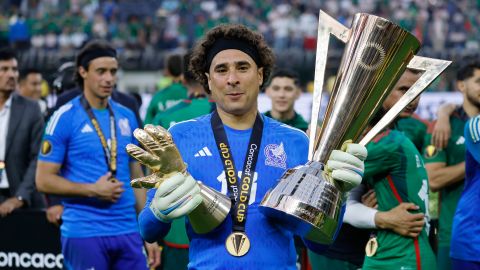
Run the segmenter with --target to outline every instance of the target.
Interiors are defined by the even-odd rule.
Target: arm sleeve
[[[355,227],[363,229],[372,229],[376,228],[375,221],[375,216],[378,210],[368,207],[361,203],[361,197],[366,191],[366,185],[360,185],[355,188],[351,190],[348,196],[347,205],[344,220],[344,222],[349,224]]]
[[[477,162],[480,163],[480,115],[469,120],[465,126],[465,130],[464,130],[466,141],[466,148]]]
[[[35,191],[36,191],[35,184],[36,165],[37,161],[38,153],[40,146],[44,124],[43,118],[40,109],[36,103],[34,109],[35,110],[31,111],[33,118],[30,120],[32,124],[31,126],[29,154],[29,164],[27,169],[23,176],[23,180],[20,184],[19,188],[17,189],[16,196],[22,196],[26,201],[28,205],[31,205],[31,200]]]
[[[44,133],[42,144],[38,158],[40,160],[53,163],[62,164],[64,160],[68,146],[68,145],[73,118],[72,120],[69,111],[71,104],[66,104],[68,105],[63,106],[53,114],[48,123]]]
[[[168,233],[170,229],[171,223],[162,222],[157,219],[152,212],[149,207],[152,200],[157,189],[150,189],[147,193],[147,200],[144,209],[140,213],[138,219],[140,233],[143,239],[148,242],[154,242],[163,238]]]
[[[397,150],[398,144],[385,139],[378,142],[370,142],[367,146],[368,156],[365,162],[365,167],[363,181],[369,183],[373,186],[375,184],[369,182],[377,180],[382,178],[378,176],[381,176],[389,172],[394,165],[397,161],[394,154]]]

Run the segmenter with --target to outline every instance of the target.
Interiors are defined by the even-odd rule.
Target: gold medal
[[[378,247],[378,243],[376,237],[374,236],[375,237],[371,237],[367,243],[366,247],[365,248],[366,256],[371,257],[375,255]]]
[[[246,234],[242,232],[234,232],[228,236],[225,243],[226,248],[229,254],[236,257],[244,256],[249,250],[250,248],[250,242]]]
[[[3,170],[5,167],[5,162],[1,161],[0,162],[0,170]]]

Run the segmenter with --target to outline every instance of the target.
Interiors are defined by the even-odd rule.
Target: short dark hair
[[[207,76],[204,74],[209,72],[209,63],[207,63],[208,54],[216,42],[217,40],[225,38],[243,41],[256,49],[260,58],[260,64],[257,66],[263,68],[263,76],[264,80],[261,86],[262,87],[271,74],[274,64],[274,55],[272,51],[268,46],[262,35],[253,31],[242,25],[236,24],[222,24],[208,31],[203,39],[197,42],[193,50],[189,66],[190,71],[192,72],[197,79],[204,87],[209,95],[211,92],[208,86]]]
[[[29,74],[41,74],[40,70],[35,68],[25,68],[27,69],[22,69],[20,72],[19,78],[19,82],[23,81],[24,80],[28,77]]]
[[[298,73],[292,70],[288,69],[276,69],[272,74],[268,82],[268,85],[270,85],[274,78],[280,77],[284,77],[292,79],[297,87],[299,86],[299,77]]]
[[[459,81],[463,81],[473,76],[476,69],[480,69],[480,62],[478,59],[474,59],[476,60],[467,61],[461,64],[460,67],[457,72],[457,77],[455,78]]]
[[[184,56],[180,54],[173,54],[166,57],[165,66],[166,69],[172,76],[177,77],[183,74],[184,72]]]
[[[88,54],[95,51],[100,50],[111,50],[115,51],[115,48],[108,43],[107,41],[101,40],[93,40],[85,44],[85,45],[78,53],[75,60],[75,66],[76,68],[74,80],[82,89],[83,87],[83,78],[80,76],[79,71],[80,66],[82,66],[82,62],[84,57]],[[88,70],[88,66],[87,65],[86,70]],[[88,64],[89,65],[90,61]]]
[[[4,48],[0,48],[0,61],[5,61],[14,59],[18,59],[17,58],[15,51],[12,48],[8,47],[2,47]]]

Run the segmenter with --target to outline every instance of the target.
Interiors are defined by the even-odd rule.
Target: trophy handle
[[[361,140],[359,143],[364,146],[382,130],[394,120],[401,111],[424,91],[433,81],[439,75],[451,64],[451,61],[430,58],[418,56],[414,56],[407,66],[407,68],[426,71],[422,75],[399,100],[381,119]]]
[[[330,35],[331,34],[346,44],[351,34],[350,29],[346,27],[332,17],[320,10],[319,17],[317,41],[316,57],[313,98],[311,117],[311,123],[309,135],[309,142],[308,159],[312,161],[317,132],[317,125],[321,103],[327,57]]]

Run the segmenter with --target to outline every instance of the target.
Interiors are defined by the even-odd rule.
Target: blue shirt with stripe
[[[470,261],[480,262],[480,257],[477,255],[480,254],[480,163],[480,115],[470,119],[465,126],[465,134],[466,156],[465,162],[466,170],[464,189],[459,201],[454,218],[452,232],[452,239],[450,253],[451,257],[456,259]]]
[[[259,212],[259,205],[266,192],[274,187],[286,169],[305,164],[308,156],[308,138],[302,131],[285,125],[263,115],[264,128],[256,170],[254,176],[246,223],[246,232],[251,242],[251,247],[248,253],[242,257],[234,257],[227,253],[225,246],[225,240],[232,231],[232,221],[230,216],[218,227],[210,233],[202,235],[196,234],[192,229],[187,220],[187,232],[190,239],[190,258],[189,269],[296,269],[296,256],[292,233],[283,229]],[[194,119],[179,123],[169,128],[172,136],[184,160],[187,164],[189,173],[197,180],[201,181],[210,187],[227,194],[227,188],[224,170],[211,127],[211,114]],[[149,207],[156,190],[149,190],[146,206],[139,216],[139,223],[142,236],[149,241],[159,239],[168,232],[170,224],[161,222],[154,217]],[[248,143],[252,130],[236,130],[225,125],[225,130],[232,153],[236,169],[240,175],[247,152]]]
[[[132,134],[134,129],[138,127],[135,116],[130,110],[115,102],[110,99],[109,103],[114,113],[116,124],[117,148],[117,171],[116,178],[124,184],[124,191],[116,203],[112,203],[93,198],[72,197],[63,199],[62,202],[65,207],[62,217],[63,222],[61,228],[62,237],[89,237],[117,235],[138,232],[135,208],[135,198],[133,190],[130,186],[130,172],[129,163],[133,161],[126,152],[125,148],[128,143],[137,143]],[[85,110],[80,103],[81,98],[77,97],[57,110],[51,118],[46,128],[43,140],[49,142],[51,146],[50,151],[40,151],[39,160],[52,163],[61,164],[60,175],[70,181],[77,183],[87,183],[92,184],[109,171],[102,145],[99,138]],[[100,110],[92,109],[103,133],[110,145],[110,115],[107,109]]]

